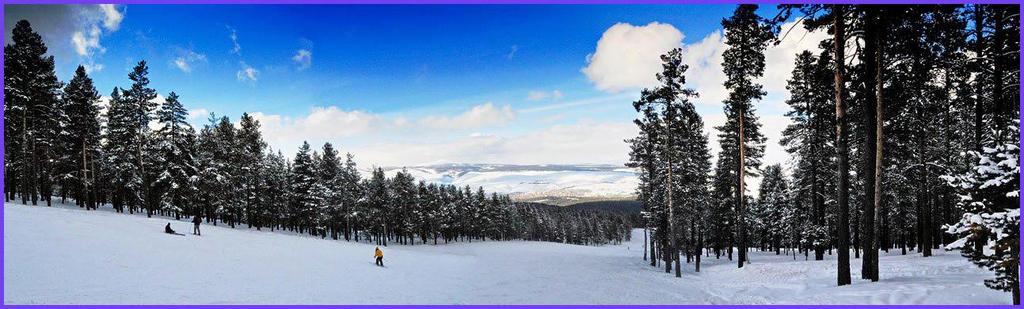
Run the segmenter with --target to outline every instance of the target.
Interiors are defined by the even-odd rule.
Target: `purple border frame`
[[[122,4],[384,4],[388,5],[405,4],[556,4],[567,5],[596,4],[729,4],[752,3],[763,4],[796,3],[853,4],[1020,4],[1018,14],[1024,15],[1024,7],[1021,0],[977,0],[973,1],[953,0],[801,0],[794,1],[762,0],[602,0],[409,0],[203,0],[84,0],[77,1],[58,0],[0,0],[0,4],[91,4],[105,4],[109,3]],[[12,305],[2,304],[3,308],[35,307],[40,308],[164,308],[195,307],[242,308],[416,308],[432,309],[453,308],[528,308],[539,307],[559,309],[596,308],[632,309],[661,308],[728,308],[753,307],[774,309],[826,307],[821,305]],[[950,309],[975,308],[983,309],[1024,308],[1024,305],[829,305],[828,308],[847,309],[882,307],[904,307]],[[0,236],[3,235],[3,216],[5,211],[0,208]],[[3,63],[0,63],[0,80],[4,78]],[[0,45],[6,46],[5,36],[0,36]],[[1018,102],[1020,110],[1024,110],[1024,98]],[[0,262],[3,262],[3,248],[0,248]],[[0,169],[0,178],[4,178],[4,169]],[[0,102],[4,102],[4,95],[0,92]],[[0,15],[0,23],[4,22],[5,15]],[[1020,65],[1024,67],[1024,58],[1020,58]],[[0,290],[4,290],[4,282],[0,282]],[[0,154],[4,142],[0,139]],[[0,181],[0,193],[5,185]],[[0,127],[5,122],[0,117]],[[0,271],[7,266],[0,264]],[[1024,187],[1024,179],[1018,184]],[[1024,31],[1019,36],[1024,40]],[[1024,77],[1024,72],[1019,72],[1020,77]],[[1024,90],[1022,83],[1018,88]],[[1024,121],[1024,113],[1020,118]],[[1019,239],[1024,240],[1024,235]]]

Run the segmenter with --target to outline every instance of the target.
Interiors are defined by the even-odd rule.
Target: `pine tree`
[[[388,181],[382,169],[378,167],[374,169],[370,179],[366,182],[364,186],[367,190],[366,195],[367,212],[365,225],[374,236],[378,245],[387,245],[386,236],[389,227],[387,226],[388,204],[391,200],[388,188]]]
[[[268,196],[261,194],[266,184],[260,174],[267,147],[260,134],[260,122],[247,113],[243,113],[236,136],[237,149],[238,181],[240,185],[240,196],[243,200],[242,203],[244,220],[250,228],[255,224],[258,229],[262,225],[257,214],[262,213],[261,207],[267,207],[267,200]]]
[[[350,240],[353,232],[356,228],[357,220],[359,216],[360,212],[359,202],[364,192],[362,185],[360,172],[357,168],[353,155],[349,153],[346,156],[346,161],[338,176],[337,180],[341,189],[339,196],[344,223],[345,240]]]
[[[122,90],[115,87],[110,96],[110,103],[107,114],[107,129],[105,133],[105,142],[103,150],[106,160],[106,178],[111,179],[111,201],[115,209],[123,213],[126,207],[130,213],[134,213],[136,204],[134,204],[136,193],[133,181],[137,172],[137,153],[132,147],[136,142],[138,132],[131,117],[132,106],[121,97]]]
[[[308,142],[304,142],[292,161],[292,167],[288,177],[289,190],[289,212],[291,215],[291,225],[297,227],[300,234],[307,230],[311,231],[315,228],[314,223],[315,201],[312,194],[318,178],[315,171],[314,162]]]
[[[967,153],[965,157],[972,164],[972,168],[964,174],[946,175],[942,177],[949,185],[961,193],[957,206],[963,211],[963,216],[954,224],[947,226],[947,232],[961,238],[946,247],[961,250],[966,257],[976,264],[987,268],[995,272],[996,278],[986,280],[985,284],[990,288],[1002,291],[1012,292],[1013,304],[1020,304],[1019,277],[1020,197],[1020,157],[1019,140],[1011,140],[991,148],[986,147],[981,153],[972,151]],[[1019,119],[1005,129],[1012,133],[1019,132]],[[977,243],[981,243],[982,251],[976,251]]]
[[[759,190],[759,196],[756,204],[761,208],[761,215],[757,218],[761,222],[762,232],[762,248],[773,248],[780,255],[783,244],[783,239],[787,231],[786,212],[790,207],[789,185],[783,173],[781,165],[775,164],[766,167],[763,173],[763,177]]]
[[[151,217],[159,204],[159,199],[152,189],[157,173],[157,164],[146,158],[153,158],[149,124],[154,117],[153,113],[157,106],[155,101],[157,94],[155,90],[149,87],[148,66],[144,60],[138,63],[129,74],[129,78],[132,82],[131,87],[122,91],[123,101],[128,107],[126,116],[130,122],[131,128],[136,130],[130,146],[135,153],[135,168],[130,172],[131,204],[146,208],[147,216]]]
[[[99,104],[100,95],[94,86],[92,80],[87,74],[83,66],[79,66],[76,70],[75,75],[64,89],[64,112],[67,121],[64,127],[64,138],[61,144],[62,153],[61,161],[66,163],[69,168],[65,170],[67,178],[74,179],[68,185],[68,189],[72,190],[77,204],[88,209],[96,209],[96,196],[94,184],[96,180],[95,162],[99,156],[101,127],[99,120]]]
[[[681,276],[680,252],[685,250],[688,262],[692,259],[703,236],[703,225],[697,224],[710,214],[706,180],[710,171],[710,155],[707,149],[707,137],[702,133],[703,123],[689,99],[697,93],[684,87],[686,66],[682,62],[682,50],[676,49],[662,56],[664,70],[656,76],[663,84],[657,88],[643,91],[640,100],[634,102],[634,107],[642,116],[633,122],[640,128],[641,133],[638,137],[628,140],[632,148],[629,167],[639,168],[641,184],[638,188],[638,195],[644,205],[647,226],[651,233],[651,266],[657,266],[654,242],[660,242],[662,249],[662,257],[666,263],[666,272],[670,272],[675,261],[676,277]],[[597,238],[582,235],[603,234],[601,224],[569,230],[577,234],[566,235],[568,239],[585,243],[600,242]],[[676,216],[676,208],[685,211]],[[685,240],[682,246],[679,241],[680,236]],[[583,233],[578,229],[590,229]]]
[[[218,185],[220,197],[215,200],[214,206],[218,211],[213,214],[233,228],[241,222],[244,206],[242,198],[243,190],[241,179],[243,165],[239,164],[241,148],[239,141],[239,132],[229,118],[225,116],[217,120],[211,119],[212,133],[212,156],[218,176]]]
[[[753,102],[761,99],[766,94],[761,85],[754,83],[754,79],[761,77],[765,68],[764,53],[769,41],[773,39],[771,29],[767,22],[756,14],[757,5],[739,5],[731,17],[722,21],[725,32],[726,44],[730,45],[723,53],[723,69],[727,77],[725,87],[731,91],[725,103],[725,110],[728,121],[720,130],[730,135],[722,141],[728,141],[734,135],[735,140],[730,143],[723,143],[723,152],[720,156],[729,156],[738,158],[737,175],[736,209],[738,216],[737,225],[738,267],[742,267],[746,261],[747,242],[745,194],[745,178],[749,170],[758,170],[763,152],[765,138],[760,133],[760,126],[754,113]],[[733,146],[736,153],[731,153]]]
[[[342,201],[341,196],[343,192],[341,186],[343,177],[341,175],[343,167],[337,152],[330,143],[325,143],[322,149],[322,154],[317,166],[319,179],[318,182],[322,184],[323,192],[321,197],[324,202],[320,205],[322,216],[324,219],[326,228],[330,231],[332,239],[338,239],[338,232],[340,228],[340,222],[343,215],[341,205]]]
[[[194,177],[193,184],[197,189],[196,200],[197,206],[193,211],[195,216],[202,216],[209,223],[216,225],[224,203],[220,201],[224,196],[225,189],[228,185],[227,181],[228,176],[222,162],[217,156],[220,151],[216,128],[218,118],[212,112],[208,119],[208,123],[201,130],[198,137],[196,161],[197,171],[197,177]]]
[[[833,186],[827,171],[834,169],[834,148],[827,142],[835,139],[834,130],[835,112],[832,94],[834,81],[831,75],[831,59],[826,51],[817,58],[807,50],[797,55],[792,76],[787,85],[791,97],[786,102],[792,110],[786,113],[791,122],[783,132],[783,137],[780,143],[791,154],[795,156],[794,170],[797,180],[794,190],[798,192],[799,200],[810,205],[807,217],[805,232],[800,238],[814,246],[816,260],[823,260],[827,234],[819,231],[826,231],[825,208],[826,188]]]
[[[162,164],[156,166],[162,169],[156,181],[157,185],[155,190],[164,194],[166,198],[162,200],[160,209],[174,214],[177,219],[183,214],[191,215],[193,199],[196,189],[191,178],[197,175],[195,160],[196,135],[192,126],[185,121],[188,112],[179,100],[179,96],[172,91],[167,97],[165,102],[156,113],[160,127],[156,133],[156,140],[158,152],[162,158]]]
[[[41,197],[51,206],[53,168],[52,163],[55,156],[60,114],[58,108],[61,84],[55,74],[53,56],[46,56],[47,48],[40,37],[26,20],[20,20],[14,27],[11,38],[13,44],[6,44],[4,58],[5,164],[6,174],[12,180],[5,179],[5,185],[9,185],[8,197],[12,199],[16,190],[21,196],[22,204],[30,200],[34,206]]]

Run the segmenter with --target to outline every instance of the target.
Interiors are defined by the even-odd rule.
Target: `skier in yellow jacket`
[[[374,255],[376,261],[376,265],[380,266],[384,266],[383,263],[383,254],[382,250],[378,247],[376,247]]]

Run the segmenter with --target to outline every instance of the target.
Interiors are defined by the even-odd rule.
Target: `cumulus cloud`
[[[236,77],[238,81],[247,82],[255,82],[258,80],[259,72],[258,70],[250,66],[244,62],[240,62],[241,67],[236,73]]]
[[[192,64],[202,62],[206,62],[206,55],[198,53],[192,50],[184,50],[180,52],[180,55],[173,60],[173,64],[180,70],[186,73],[190,73],[192,70]]]
[[[297,63],[299,69],[301,70],[309,68],[311,65],[311,61],[312,53],[307,49],[299,49],[296,53],[292,58],[293,61]]]
[[[728,48],[721,30],[717,30],[698,42],[684,46],[684,62],[690,67],[686,75],[688,86],[698,90],[700,97],[697,102],[714,105],[720,104],[728,97],[728,91],[723,84],[726,78],[722,70],[723,52]],[[783,99],[776,103],[781,105],[788,96],[788,92],[785,87],[794,67],[794,61],[797,54],[805,50],[809,50],[815,53],[821,52],[818,44],[828,36],[824,31],[808,32],[797,20],[781,25],[785,36],[779,45],[769,45],[765,51],[765,58],[766,66],[764,75],[756,81],[762,85],[769,96],[778,95]]]
[[[688,44],[679,44],[684,35],[668,25],[654,23],[641,27],[620,23],[607,29],[597,45],[595,52],[588,57],[588,65],[582,71],[594,84],[597,89],[610,92],[635,89],[656,84],[655,75],[661,69],[659,55],[674,47],[683,47],[683,60],[689,67],[686,74],[688,87],[693,88],[701,94],[696,103],[709,107],[721,105],[728,95],[728,90],[723,86],[726,76],[722,71],[723,53],[727,48],[722,30],[714,31],[698,41]],[[783,148],[778,145],[782,133],[789,120],[778,111],[786,109],[784,103],[789,94],[785,87],[792,71],[795,55],[804,50],[820,52],[818,45],[828,35],[822,31],[809,32],[796,20],[781,25],[785,36],[779,45],[769,45],[765,52],[766,68],[763,76],[757,80],[768,94],[763,102],[758,102],[761,111],[769,111],[760,114],[762,130],[767,137],[764,164],[785,163],[788,157]],[[703,118],[713,153],[717,155],[721,148],[717,141],[718,131],[713,128],[725,122],[720,108],[701,108]],[[751,178],[751,187],[755,188],[760,179]],[[546,106],[538,109],[546,111]]]
[[[542,91],[536,90],[538,91],[530,91],[527,96],[527,100],[534,101],[549,99],[558,99],[562,98],[563,94],[560,90],[546,91]]]
[[[670,25],[654,23],[641,27],[620,23],[608,29],[599,41],[595,52],[588,57],[588,66],[582,70],[599,90],[614,91],[657,85],[655,74],[661,70],[660,55],[674,47],[683,47],[683,61],[690,67],[686,74],[687,86],[695,89],[701,94],[697,102],[708,104],[720,104],[729,94],[723,84],[726,78],[721,66],[723,52],[728,48],[721,30],[716,30],[698,41],[690,44],[679,44],[684,35]],[[796,54],[804,50],[819,51],[818,44],[828,36],[824,31],[809,32],[795,20],[781,25],[786,37],[777,45],[769,45],[765,52],[767,66],[763,77],[758,80],[769,94],[788,95],[785,86],[793,68],[793,63]]]
[[[687,86],[698,91],[699,96],[695,101],[699,103],[714,105],[720,104],[728,97],[728,92],[724,85],[726,78],[721,65],[723,59],[722,54],[728,46],[725,43],[722,31],[716,30],[699,41],[683,46],[683,62],[689,66],[686,76]],[[650,72],[654,74],[658,72]]]
[[[483,104],[472,107],[471,109],[456,116],[429,116],[421,119],[419,123],[424,126],[429,128],[452,129],[459,129],[472,128],[504,124],[515,119],[516,114],[508,104],[497,108],[491,101]]]
[[[617,23],[606,30],[599,40],[595,51],[587,56],[587,66],[581,70],[595,86],[602,91],[615,92],[653,86],[658,82],[652,72],[657,72],[661,66],[660,56],[673,48],[680,47],[684,34],[671,25],[657,22],[652,22],[643,26],[636,26],[626,23]]]

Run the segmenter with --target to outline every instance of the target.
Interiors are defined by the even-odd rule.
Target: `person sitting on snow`
[[[166,227],[165,225],[165,233],[172,234],[176,234],[174,230],[171,228],[170,223],[167,223]]]
[[[380,266],[384,266],[383,263],[383,254],[382,250],[378,247],[376,247],[374,256],[376,261],[376,265]]]

